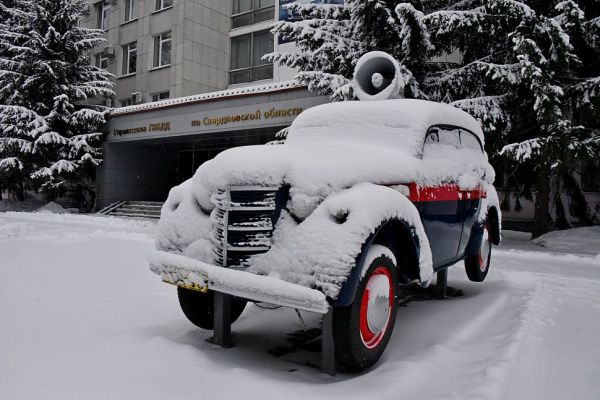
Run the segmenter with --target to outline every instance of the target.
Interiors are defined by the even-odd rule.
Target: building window
[[[155,11],[159,11],[164,9],[172,7],[173,3],[173,0],[156,0],[155,5]]]
[[[168,32],[154,37],[153,68],[156,68],[168,65],[170,65],[171,61],[171,32]]]
[[[233,0],[232,19],[232,28],[236,28],[274,19],[275,4],[275,0]]]
[[[95,63],[94,61],[95,66],[104,69],[108,69],[109,60],[108,55],[104,52],[102,52],[95,55]]]
[[[131,97],[123,99],[119,100],[121,107],[131,106],[133,104],[132,99]]]
[[[136,5],[137,0],[125,0],[125,3],[124,22],[128,22],[133,20],[137,18]]]
[[[129,44],[122,47],[123,53],[122,75],[136,74],[137,60],[137,43],[135,42]]]
[[[105,31],[109,29],[109,21],[110,5],[103,3],[100,4],[96,6],[97,14],[97,28],[100,29],[105,30]]]
[[[273,51],[274,37],[268,30],[266,30],[231,38],[231,60],[230,83],[234,84],[274,78],[273,77],[273,64],[266,60],[261,60],[262,56]]]
[[[165,92],[156,93],[151,95],[152,97],[152,102],[169,99],[169,95],[170,95],[169,91],[165,91]]]

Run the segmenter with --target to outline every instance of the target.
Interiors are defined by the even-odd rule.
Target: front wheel
[[[465,258],[465,270],[470,281],[477,282],[483,282],[485,279],[488,273],[491,261],[491,252],[492,244],[487,222],[483,227],[483,236],[479,251],[475,254]]]
[[[190,322],[201,328],[209,330],[213,330],[214,326],[214,292],[210,290],[206,293],[178,287],[178,297],[181,309]],[[231,322],[236,321],[242,313],[246,305],[247,301],[237,298],[231,298]]]
[[[390,339],[394,327],[397,308],[397,275],[396,266],[392,260],[383,254],[373,260],[368,267],[360,283],[353,303],[346,307],[335,308],[333,312],[333,333],[337,359],[351,371],[358,371],[363,370],[375,364],[383,353]]]

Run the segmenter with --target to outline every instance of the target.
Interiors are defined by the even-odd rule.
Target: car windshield
[[[469,131],[463,128],[446,126],[436,126],[430,128],[426,136],[423,151],[423,158],[451,159],[451,160],[463,163],[469,163],[483,156],[483,151],[480,143],[476,136]]]

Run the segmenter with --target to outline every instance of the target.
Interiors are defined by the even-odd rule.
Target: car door
[[[459,212],[463,221],[462,233],[458,253],[458,257],[464,256],[465,252],[478,218],[482,198],[485,194],[482,189],[481,184],[478,182],[475,186],[459,188]],[[471,132],[464,129],[457,129],[459,136],[459,142],[458,149],[462,154],[461,160],[465,162],[471,161],[478,156],[484,157],[483,149],[480,140]]]
[[[461,211],[460,193],[457,182],[451,181],[435,186],[418,188],[419,209],[423,225],[430,242],[432,252],[434,268],[440,268],[456,260],[461,239],[464,215]],[[460,143],[460,137],[458,129],[435,126],[429,129],[425,141],[423,152],[423,160],[426,166],[435,163],[443,166],[445,160],[453,160],[460,156],[458,147]]]

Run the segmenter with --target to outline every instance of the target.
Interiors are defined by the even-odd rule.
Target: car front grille
[[[215,208],[211,215],[213,222],[213,250],[215,261],[221,265],[237,269],[244,269],[248,267],[248,257],[266,252],[270,249],[273,231],[277,215],[277,200],[279,187],[245,186],[232,186],[225,190],[220,190],[212,198]]]

